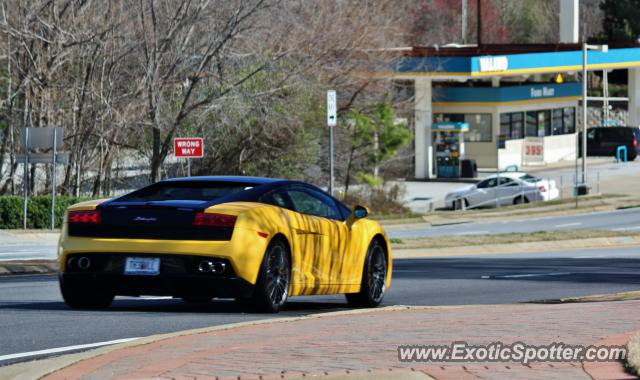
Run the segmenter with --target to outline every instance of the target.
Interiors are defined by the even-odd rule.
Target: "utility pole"
[[[468,0],[460,0],[462,1],[461,22],[461,34],[462,44],[466,46],[467,40],[467,16]]]
[[[482,2],[481,0],[477,0],[477,45],[480,46],[482,45],[482,10],[481,6]]]
[[[329,193],[333,196],[334,182],[334,165],[333,148],[334,142],[333,133],[333,129],[337,124],[337,98],[335,90],[328,90],[327,93],[327,123],[329,131],[329,162],[330,170]]]

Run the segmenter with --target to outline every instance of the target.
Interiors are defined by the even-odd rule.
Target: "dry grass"
[[[640,291],[627,291],[629,292],[614,293],[612,294],[594,295],[580,297],[576,297],[564,298],[557,301],[557,303],[571,303],[594,302],[623,301],[640,300]]]
[[[420,238],[416,239],[395,240],[393,243],[393,248],[400,249],[427,248],[443,248],[495,244],[507,244],[546,241],[572,240],[579,239],[629,236],[629,232],[621,231],[593,230],[567,230],[563,231],[544,231],[529,233],[516,233],[489,235],[473,235],[437,237]]]

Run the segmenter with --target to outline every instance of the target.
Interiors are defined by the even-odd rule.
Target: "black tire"
[[[259,311],[271,313],[278,313],[284,306],[288,298],[291,275],[290,254],[287,245],[280,239],[274,239],[269,245],[264,256],[254,291],[252,299],[253,306]]]
[[[381,303],[385,293],[386,287],[386,279],[388,267],[386,251],[378,239],[372,241],[368,249],[362,276],[361,285],[361,289],[359,293],[350,293],[346,294],[346,299],[350,306],[357,307],[376,307]]]
[[[516,205],[529,203],[529,201],[527,197],[517,196],[519,197],[514,198],[513,204]]]
[[[457,211],[458,210],[462,210],[463,208],[463,203],[465,209],[469,207],[469,200],[468,202],[466,198],[461,198],[463,199],[460,199],[453,201],[453,209]]]
[[[65,303],[70,307],[74,309],[104,309],[109,307],[112,303],[114,299],[114,295],[106,292],[88,288],[84,288],[80,289],[69,285],[62,281],[60,281],[60,289]]]

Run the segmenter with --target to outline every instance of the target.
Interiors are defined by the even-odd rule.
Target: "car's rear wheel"
[[[387,259],[385,251],[380,241],[376,239],[370,244],[365,261],[361,284],[361,289],[359,293],[352,293],[346,294],[346,298],[350,306],[359,307],[375,307],[380,304],[384,296],[386,290],[387,264]]]
[[[519,196],[515,198],[514,199],[513,204],[516,205],[517,205],[525,203],[529,203],[529,201],[527,197]]]
[[[104,291],[84,287],[80,288],[68,285],[64,281],[60,281],[60,289],[65,303],[72,308],[77,309],[101,309],[108,308],[114,300],[114,295]]]
[[[275,313],[279,312],[283,307],[287,301],[289,289],[291,268],[289,251],[287,245],[280,239],[274,239],[269,245],[265,253],[254,292],[252,301],[254,306],[260,311]]]

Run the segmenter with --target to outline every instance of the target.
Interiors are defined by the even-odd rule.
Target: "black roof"
[[[299,185],[309,187],[323,192],[325,191],[311,184],[301,181],[273,178],[246,176],[199,176],[197,177],[186,177],[165,179],[149,186],[157,186],[164,183],[179,182],[214,182],[246,185],[251,188],[224,196],[208,202],[203,202],[202,208],[209,207],[218,204],[237,201],[257,202],[263,195],[275,189],[289,185]],[[104,206],[119,202],[120,196],[104,203]],[[338,203],[340,201],[334,198]],[[162,202],[166,205],[168,202]]]
[[[269,184],[279,182],[288,182],[290,181],[285,179],[271,178],[262,177],[244,176],[199,176],[195,177],[185,177],[166,179],[161,182],[184,181],[197,181],[220,182],[224,182],[243,183],[257,185]]]

